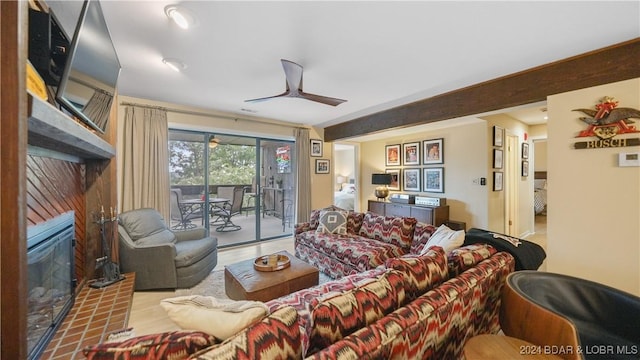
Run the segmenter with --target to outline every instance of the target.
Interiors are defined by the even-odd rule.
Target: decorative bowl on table
[[[272,254],[270,255],[265,255],[257,258],[254,262],[254,268],[259,271],[269,272],[278,271],[290,267],[290,260],[288,256],[280,254]]]

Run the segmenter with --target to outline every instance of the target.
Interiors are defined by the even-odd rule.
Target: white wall
[[[534,165],[533,167],[534,171],[548,171],[547,168],[548,155],[547,150],[547,140],[537,140],[533,142],[534,150],[532,154],[534,157]]]
[[[491,188],[487,168],[488,157],[486,151],[478,151],[478,149],[486,149],[489,145],[487,138],[486,121],[479,120],[470,124],[417,133],[406,132],[409,134],[401,137],[392,137],[381,140],[369,141],[361,143],[360,181],[361,209],[366,210],[368,200],[375,199],[374,192],[375,186],[371,184],[371,174],[385,171],[385,146],[440,138],[444,138],[444,164],[432,166],[407,166],[406,168],[444,167],[444,193],[412,193],[426,196],[445,197],[450,208],[450,219],[466,222],[468,228],[472,227],[487,228],[488,221],[487,202],[488,192]],[[472,179],[483,177],[488,179],[486,186],[474,185]],[[403,168],[402,166],[388,168]]]
[[[587,126],[577,119],[584,114],[571,110],[579,108],[592,108],[605,96],[615,97],[621,107],[640,108],[640,78],[556,95],[548,97],[549,120],[548,125],[548,216],[547,270],[596,281],[640,296],[640,167],[617,167],[617,155],[622,152],[639,152],[639,147],[575,150],[572,145],[578,141],[596,140],[592,138],[576,139],[576,135]],[[639,138],[640,133],[621,135],[617,138]],[[636,118],[635,127],[640,128]]]

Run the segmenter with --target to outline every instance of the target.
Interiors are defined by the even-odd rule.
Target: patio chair
[[[178,222],[170,228],[176,230],[185,230],[194,228],[198,225],[192,223],[191,220],[199,218],[201,219],[201,225],[204,225],[203,212],[201,203],[197,203],[187,204],[183,203],[182,193],[181,189],[171,189],[171,199],[170,206],[171,220]]]
[[[254,177],[251,187],[244,187],[244,191],[243,200],[246,199],[246,206],[244,203],[241,211],[245,211],[245,215],[248,216],[249,211],[255,209],[257,193],[257,185]]]
[[[240,187],[218,187],[218,197],[231,199],[231,202],[226,204],[221,208],[216,209],[212,212],[212,216],[216,216],[223,221],[222,223],[216,227],[216,231],[221,232],[237,231],[241,229],[240,225],[233,224],[232,217],[241,213],[244,194],[244,189]]]
[[[282,199],[282,208],[283,212],[282,217],[283,232],[285,231],[286,227],[291,227],[292,225],[293,211],[293,201],[290,199]]]

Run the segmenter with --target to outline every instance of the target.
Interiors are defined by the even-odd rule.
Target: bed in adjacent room
[[[547,209],[547,171],[536,171],[534,175],[534,211],[536,215],[546,215]]]
[[[355,193],[356,191],[355,184],[343,184],[342,189],[334,194],[334,205],[343,209],[348,210],[354,210],[355,200]]]

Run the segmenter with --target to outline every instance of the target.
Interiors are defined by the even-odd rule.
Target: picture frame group
[[[389,190],[396,191],[421,192],[444,192],[444,167],[426,167],[420,168],[421,165],[431,165],[444,164],[444,138],[436,138],[419,141],[415,141],[399,144],[391,144],[385,146],[385,165],[388,167],[394,167],[409,166],[406,168],[397,168],[385,169],[386,173],[392,174],[392,184],[388,186]]]
[[[401,144],[385,145],[385,166],[389,167],[398,166],[416,166],[423,165],[444,164],[444,138],[432,139]]]

